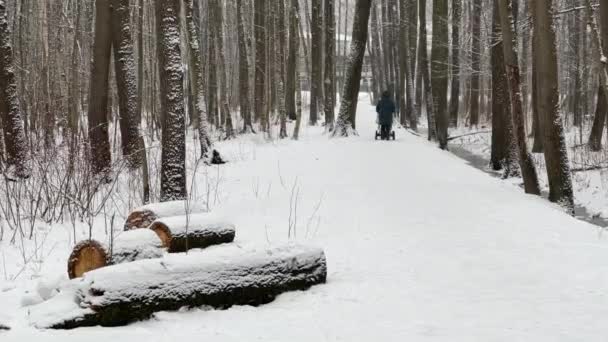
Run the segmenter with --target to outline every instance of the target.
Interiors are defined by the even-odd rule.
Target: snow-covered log
[[[217,218],[214,215],[207,213],[167,217],[156,220],[150,225],[150,229],[157,234],[171,253],[182,252],[195,248],[204,248],[211,245],[233,242],[235,235],[235,229],[234,225]]]
[[[142,228],[148,228],[151,223],[160,218],[174,216],[199,213],[206,211],[203,204],[199,202],[193,202],[181,200],[176,201],[172,201],[148,204],[132,210],[128,216],[124,226],[124,230],[128,230]]]
[[[10,327],[7,326],[2,324],[1,322],[0,325],[0,330],[10,330]]]
[[[109,247],[93,240],[86,240],[79,243],[75,246],[68,260],[68,274],[70,279],[80,277],[85,273],[108,265],[134,261],[141,259],[159,258],[164,254],[165,250],[163,243],[159,237],[155,232],[148,229],[136,229],[138,230],[127,231],[117,236],[112,245],[111,252]]]
[[[299,245],[290,245],[272,248],[248,249],[232,244],[203,251],[190,253],[168,254],[159,259],[140,260],[135,262],[110,266],[86,273],[82,279],[74,280],[60,292],[56,298],[32,308],[32,314],[37,326],[64,329],[86,326],[120,326],[136,320],[149,318],[154,312],[179,309],[183,307],[208,306],[221,309],[236,305],[258,305],[268,303],[281,293],[296,290],[303,290],[326,281],[327,269],[324,251],[318,248]]]

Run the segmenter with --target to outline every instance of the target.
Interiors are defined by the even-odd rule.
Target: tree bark
[[[325,24],[325,68],[324,83],[325,95],[324,99],[325,123],[325,129],[329,132],[333,131],[334,125],[334,113],[335,107],[334,103],[335,91],[335,43],[336,39],[335,32],[335,11],[334,0],[324,0]]]
[[[480,67],[481,47],[481,27],[482,5],[482,0],[473,0],[472,29],[472,69],[471,94],[471,101],[470,126],[476,126],[479,124],[480,106],[480,90],[481,82],[480,84],[481,71]]]
[[[288,12],[289,24],[289,32],[288,55],[287,59],[286,82],[285,100],[287,116],[294,121],[297,115],[296,110],[295,91],[296,93],[296,82],[299,82],[299,73],[297,69],[297,63],[299,48],[299,41],[300,37],[298,32],[299,28],[299,4],[298,0],[289,0],[290,4]]]
[[[603,130],[605,126],[606,114],[607,114],[608,106],[606,98],[606,95],[604,91],[604,87],[598,85],[597,98],[597,102],[595,114],[593,123],[589,139],[588,145],[591,151],[600,151],[602,147],[601,141],[602,141]]]
[[[515,41],[514,28],[512,24],[512,12],[510,4],[510,0],[499,0],[499,12],[503,38],[504,60],[507,71],[507,77],[509,84],[509,93],[511,101],[511,115],[509,115],[512,125],[511,138],[517,147],[519,158],[519,164],[524,182],[524,188],[526,193],[540,195],[540,190],[536,168],[533,160],[528,150],[524,123],[525,119],[523,109],[520,77],[519,64],[515,50]]]
[[[441,149],[447,149],[447,144],[449,120],[447,96],[449,73],[448,67],[449,59],[448,32],[448,5],[447,1],[433,1],[433,28],[432,51],[431,57],[432,59],[432,81],[433,104],[435,111],[438,143]]]
[[[50,328],[67,329],[85,326],[114,326],[125,325],[133,321],[148,318],[155,312],[179,309],[184,306],[206,306],[218,308],[225,308],[235,305],[261,305],[272,301],[278,294],[288,291],[303,290],[326,281],[327,273],[326,259],[323,250],[304,246],[283,246],[261,251],[245,251],[234,248],[234,254],[229,254],[222,250],[223,254],[207,253],[178,254],[168,259],[153,259],[107,267],[85,274],[82,283],[89,284],[73,295],[79,307],[85,309],[80,317],[74,317],[74,312],[66,313],[67,317],[63,320],[62,312],[57,312],[57,320]]]
[[[209,153],[212,147],[212,143],[209,131],[208,123],[207,110],[205,100],[205,91],[204,77],[200,44],[200,33],[199,27],[195,21],[195,9],[193,0],[184,0],[186,16],[186,23],[188,39],[188,44],[190,51],[190,66],[192,78],[192,85],[193,89],[196,114],[195,120],[198,124],[199,143],[201,150],[201,158],[205,159],[209,157]]]
[[[450,125],[454,127],[458,127],[458,120],[460,96],[460,27],[462,7],[461,0],[452,0],[452,64],[452,70],[451,91],[449,113],[450,121]]]
[[[121,134],[122,150],[123,155],[126,159],[128,167],[132,169],[140,168],[142,161],[140,150],[140,122],[137,104],[137,87],[136,70],[133,39],[130,21],[130,13],[129,0],[111,0],[112,30],[112,40],[114,56],[114,62],[118,97],[119,113]]]
[[[437,133],[433,98],[429,64],[428,60],[427,41],[426,16],[426,0],[419,0],[419,9],[418,13],[419,17],[419,65],[418,69],[421,76],[421,80],[424,85],[424,94],[426,105],[428,128],[428,140],[435,140],[437,137]]]
[[[402,92],[405,92],[404,102],[401,106],[402,110],[401,117],[401,122],[404,126],[408,121],[411,130],[417,130],[417,118],[414,113],[413,100],[414,97],[413,92],[412,71],[410,54],[411,50],[409,45],[410,41],[409,36],[410,33],[409,26],[415,24],[409,21],[408,12],[414,10],[410,7],[408,8],[407,0],[400,0],[400,26],[399,50],[400,58],[400,73],[401,83],[403,86]]]
[[[538,63],[539,112],[544,142],[546,165],[550,189],[549,200],[561,204],[569,213],[574,214],[573,192],[569,165],[562,121],[559,111],[558,72],[556,41],[553,19],[552,0],[537,0],[533,6],[532,16],[535,29],[538,35],[537,40],[538,47],[537,51],[541,54],[542,63]]]
[[[109,74],[111,50],[111,21],[109,0],[96,0],[95,5],[96,9],[95,30],[93,49],[93,57],[90,82],[90,95],[88,115],[89,132],[90,158],[91,167],[94,174],[100,175],[104,174],[109,170],[111,163],[111,153],[109,140],[108,125]]]
[[[322,69],[323,55],[323,49],[322,45],[323,37],[322,22],[323,24],[322,7],[322,0],[312,0],[311,47],[311,70],[310,107],[310,114],[309,123],[312,125],[316,125],[318,120],[319,104],[323,103],[322,87],[323,81]]]
[[[351,53],[348,60],[348,64],[344,88],[342,92],[342,96],[340,110],[336,126],[333,136],[340,136],[345,137],[356,133],[354,123],[356,118],[356,114],[362,67],[368,35],[368,25],[372,3],[372,0],[357,0],[354,20],[352,32],[351,49]]]
[[[180,11],[179,0],[164,0],[156,2],[157,42],[157,50],[159,65],[162,129],[161,164],[161,191],[160,198],[162,202],[174,200],[183,200],[187,197],[186,184],[185,157],[185,120],[183,78],[180,39]]]
[[[248,41],[245,31],[246,19],[242,9],[242,1],[238,0],[236,1],[237,15],[237,19],[238,23],[237,26],[239,58],[239,93],[240,109],[243,120],[243,133],[250,133],[254,132],[251,115],[250,93],[249,86],[249,64],[247,51]]]
[[[266,110],[266,104],[265,93],[266,85],[265,81],[266,71],[266,43],[265,22],[266,0],[255,0],[255,22],[254,26],[255,46],[255,94],[254,98],[255,114],[256,120],[261,121],[262,131],[269,132],[268,122],[269,122],[268,114]]]

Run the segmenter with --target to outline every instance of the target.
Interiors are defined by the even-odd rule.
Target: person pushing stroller
[[[394,102],[391,100],[389,91],[384,91],[380,100],[377,104],[376,108],[377,116],[377,122],[380,127],[380,131],[376,133],[376,140],[380,136],[381,140],[389,140],[389,138],[395,139],[395,135],[392,131],[393,117],[396,109]]]

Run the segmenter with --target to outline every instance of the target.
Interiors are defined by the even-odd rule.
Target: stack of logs
[[[170,253],[186,252],[191,249],[207,247],[213,245],[233,242],[235,235],[235,228],[233,224],[224,221],[196,206],[190,206],[184,201],[172,201],[143,206],[132,211],[128,216],[124,226],[124,231],[113,240],[110,244],[106,245],[92,239],[82,241],[74,247],[68,261],[68,274],[71,279],[80,277],[86,272],[109,265],[144,259],[160,258],[166,251]]]

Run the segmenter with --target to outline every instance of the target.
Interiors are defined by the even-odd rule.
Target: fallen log
[[[53,299],[31,308],[35,325],[39,327],[66,329],[88,326],[121,326],[137,320],[149,318],[154,312],[180,309],[184,307],[208,306],[221,309],[236,305],[260,305],[270,302],[279,294],[288,291],[303,290],[326,281],[327,269],[324,252],[318,248],[296,245],[292,245],[267,249],[248,250],[234,245],[227,245],[215,249],[192,253],[168,254],[159,259],[140,260],[135,262],[110,266],[86,273],[81,280],[73,280]]]
[[[7,326],[0,323],[0,330],[10,330],[10,327]]]
[[[161,240],[155,232],[147,229],[139,229],[125,232],[117,236],[111,248],[93,240],[86,240],[79,243],[75,246],[68,260],[68,275],[70,279],[80,277],[85,273],[108,265],[134,261],[144,259],[159,258],[164,254],[165,249]]]
[[[213,214],[204,213],[202,214],[196,214],[180,216],[175,216],[158,219],[151,224],[149,228],[159,236],[164,245],[171,253],[182,252],[195,248],[204,248],[211,245],[234,242],[235,234],[235,229],[234,225],[217,218]]]
[[[148,228],[151,223],[160,218],[190,214],[201,213],[207,211],[203,204],[199,202],[193,202],[181,200],[177,201],[172,201],[148,204],[132,210],[128,216],[124,226],[124,230],[130,230],[135,229]]]

